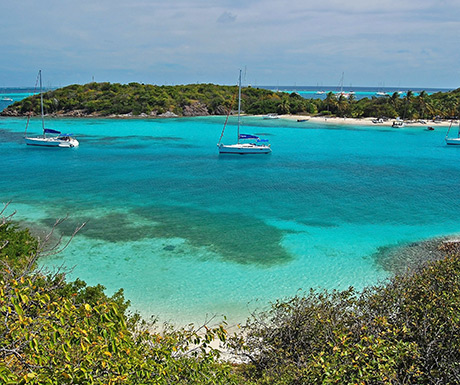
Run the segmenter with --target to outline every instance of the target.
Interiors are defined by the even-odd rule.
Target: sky
[[[343,77],[344,86],[358,86],[412,88],[441,88],[454,89],[460,87],[460,0],[173,0],[28,0],[14,1],[0,0],[0,87],[25,87],[34,85],[38,70],[42,69],[44,86],[51,87],[98,82],[125,83],[134,82],[163,85],[201,83],[236,84],[240,67],[245,72],[244,84],[254,86],[300,86],[304,85],[337,86]]]

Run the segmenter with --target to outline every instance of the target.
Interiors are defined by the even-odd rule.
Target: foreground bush
[[[409,384],[460,384],[460,263],[458,245],[442,245],[447,258],[422,267],[418,271],[395,277],[387,285],[365,289],[361,294],[351,289],[341,292],[311,292],[306,296],[276,303],[269,312],[254,316],[245,326],[245,340],[235,338],[233,342],[237,351],[248,363],[245,367],[245,376],[260,384]]]
[[[222,326],[212,329],[186,329],[176,330],[169,328],[160,334],[152,331],[135,316],[128,316],[126,312],[128,305],[121,290],[112,297],[105,296],[102,286],[88,287],[83,281],[65,282],[65,273],[45,274],[34,270],[37,255],[33,251],[37,245],[29,234],[4,221],[0,225],[0,246],[2,269],[0,273],[0,384],[72,384],[229,384],[234,383],[230,365],[219,363],[219,352],[207,346],[215,338],[225,339],[226,332]],[[24,247],[23,242],[29,243],[34,247]],[[15,258],[10,258],[10,252],[14,252]]]
[[[227,334],[223,326],[181,329],[166,328],[161,334],[136,316],[128,313],[129,302],[125,301],[122,289],[109,298],[101,285],[89,287],[82,281],[66,282],[64,273],[46,274],[36,270],[36,260],[44,248],[28,233],[1,217],[0,227],[0,383],[11,384],[27,383],[36,384],[335,384],[460,384],[460,251],[457,243],[441,243],[444,258],[393,278],[386,284],[356,292],[351,288],[345,291],[321,292],[312,291],[307,295],[276,302],[268,312],[254,315],[243,327],[243,333],[234,337],[230,344],[242,362],[234,365],[220,361],[219,352],[208,345],[215,339],[225,342]]]

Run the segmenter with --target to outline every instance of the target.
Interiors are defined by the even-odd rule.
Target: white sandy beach
[[[307,120],[311,122],[324,123],[338,125],[336,124],[353,125],[364,125],[369,126],[369,125],[378,127],[382,126],[386,126],[391,127],[393,123],[396,119],[389,119],[381,123],[375,123],[371,122],[376,118],[345,118],[322,116],[294,115],[280,115],[280,119],[297,120]],[[425,120],[423,121],[404,121],[406,127],[419,127],[425,129],[428,127],[448,127],[451,123],[451,121],[445,120],[441,121]],[[453,124],[458,124],[458,122],[454,122]]]

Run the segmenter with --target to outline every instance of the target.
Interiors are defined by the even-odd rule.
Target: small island
[[[226,86],[210,84],[198,84],[167,86],[162,86],[134,83],[125,84],[92,82],[84,85],[71,85],[44,93],[44,109],[46,115],[61,117],[184,117],[218,115],[225,115],[236,108],[236,100],[237,86]],[[273,113],[284,115],[333,116],[359,119],[372,117],[393,119],[399,117],[406,120],[418,120],[451,119],[459,115],[460,89],[448,92],[438,92],[431,95],[424,91],[416,95],[410,90],[403,96],[397,92],[385,97],[375,97],[356,100],[353,95],[347,97],[329,92],[324,99],[307,99],[296,93],[276,92],[261,88],[245,87],[242,91],[242,110],[248,115],[263,115]],[[11,105],[1,112],[1,116],[16,117],[14,116],[40,115],[40,95],[33,95]]]

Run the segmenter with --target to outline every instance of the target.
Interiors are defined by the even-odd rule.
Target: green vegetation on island
[[[183,116],[225,115],[235,105],[237,86],[220,86],[209,84],[201,84],[170,86],[159,86],[131,83],[126,85],[105,83],[90,83],[85,85],[73,85],[44,93],[44,109],[46,114],[54,114],[68,116],[118,116],[122,115],[143,116],[158,116],[164,114]],[[11,105],[3,111],[3,115],[25,115],[31,112],[36,115],[40,114],[40,99],[38,94]],[[250,106],[260,100],[279,99],[282,95],[263,89],[254,89],[248,88],[244,97]]]
[[[210,84],[199,84],[168,86],[147,85],[136,83],[123,84],[93,83],[83,85],[72,85],[44,93],[44,109],[46,114],[64,116],[189,116],[224,115],[231,109],[236,109],[237,86],[222,86]],[[306,99],[295,93],[275,92],[265,89],[246,87],[242,91],[242,109],[245,113],[254,115],[271,113],[286,114],[329,115],[354,118],[377,117],[416,119],[451,118],[460,114],[460,89],[448,92],[440,92],[430,95],[424,91],[416,95],[410,90],[403,96],[396,92],[386,97],[375,97],[356,100],[353,95],[348,98],[329,93],[324,100],[318,99]],[[34,95],[9,106],[0,114],[6,116],[22,116],[30,113],[40,115],[39,95]]]

